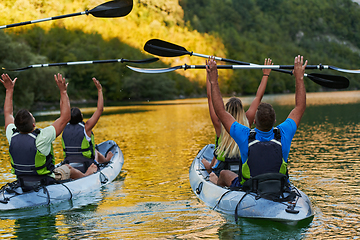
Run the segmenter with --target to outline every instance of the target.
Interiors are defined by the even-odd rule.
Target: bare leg
[[[87,170],[84,175],[87,176],[97,172],[98,168],[94,163],[92,163]]]
[[[201,161],[203,164],[208,173],[211,173],[211,166],[209,162],[205,159],[202,159]]]
[[[222,170],[220,173],[217,183],[217,185],[221,186],[225,186],[230,187],[230,186],[232,182],[238,175],[235,173],[229,170]]]
[[[212,183],[217,184],[218,180],[218,179],[217,175],[213,172],[210,173],[210,178],[209,179]]]
[[[99,152],[100,151],[95,150],[95,159],[98,163],[102,163],[109,162],[110,160],[114,154],[110,151],[107,153],[106,157]]]
[[[209,174],[212,172],[212,167],[216,164],[217,160],[214,156],[212,160],[210,164],[204,157],[202,160],[201,160],[205,168]]]
[[[89,168],[87,170],[85,174],[78,170],[79,169],[74,168],[69,165],[68,166],[70,170],[70,178],[73,179],[78,179],[92,174],[96,172],[97,170],[97,166],[95,164],[91,164]]]

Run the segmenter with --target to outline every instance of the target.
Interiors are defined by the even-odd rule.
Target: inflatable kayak
[[[259,195],[259,192],[240,190],[232,190],[218,186],[209,181],[209,175],[201,161],[204,157],[210,163],[213,157],[214,144],[208,144],[198,154],[193,161],[189,171],[189,178],[192,189],[198,198],[200,198],[206,205],[219,212],[226,214],[234,215],[236,220],[237,217],[257,219],[264,219],[281,222],[291,225],[295,225],[299,222],[305,220],[311,220],[315,214],[311,203],[307,195],[292,185],[286,187],[287,191],[282,193],[279,197],[275,198],[263,197],[266,195]]]
[[[0,191],[0,211],[8,210],[12,210],[38,206],[54,204],[78,198],[78,197],[87,195],[92,192],[113,181],[117,177],[120,172],[124,162],[123,154],[117,144],[113,141],[109,140],[97,145],[97,149],[105,156],[107,152],[111,151],[114,154],[109,163],[100,167],[100,168],[96,173],[76,180],[72,180],[62,183],[45,186],[41,186],[36,190],[23,193],[21,187],[17,186],[17,182],[9,183],[3,186]]]

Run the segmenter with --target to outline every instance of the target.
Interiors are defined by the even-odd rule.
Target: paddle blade
[[[162,40],[156,39],[152,39],[148,41],[147,41],[144,47],[144,50],[149,53],[159,56],[166,57],[173,57],[182,56],[188,54],[190,54],[184,47],[173,44]]]
[[[341,89],[348,88],[349,84],[349,80],[345,77],[336,75],[323,74],[315,73],[311,73],[306,76],[314,82],[322,86],[329,88],[337,89]]]
[[[121,17],[128,15],[132,10],[133,6],[133,0],[116,0],[114,1],[110,1],[102,4],[92,9],[86,13],[91,14],[96,17],[106,18],[110,18]]]
[[[142,73],[150,73],[154,74],[159,73],[164,73],[174,71],[178,69],[180,69],[184,67],[182,66],[178,66],[167,68],[149,68],[151,69],[142,68],[132,67],[127,65],[128,68],[134,71]]]

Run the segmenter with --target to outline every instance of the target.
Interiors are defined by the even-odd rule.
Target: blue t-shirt
[[[235,121],[232,125],[230,129],[230,135],[235,141],[238,144],[240,151],[243,165],[247,160],[248,156],[248,140],[251,129]],[[284,161],[286,162],[288,161],[288,157],[290,150],[291,143],[297,129],[295,121],[291,118],[287,118],[284,122],[277,126],[280,131],[281,136],[282,152]],[[261,131],[255,128],[256,134],[254,139],[261,141],[269,141],[274,139],[274,134],[273,129],[267,132]]]

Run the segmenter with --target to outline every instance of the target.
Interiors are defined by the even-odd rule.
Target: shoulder
[[[6,131],[6,136],[9,142],[10,142],[11,138],[13,134],[13,129],[16,128],[15,124],[11,123],[7,126]]]
[[[246,139],[249,135],[251,129],[235,121],[231,126],[230,130],[230,134],[233,138],[237,137],[238,138],[245,137]]]
[[[54,126],[51,125],[43,129],[40,129],[40,132],[37,138],[38,139],[41,141],[42,140],[52,141],[55,140],[56,136],[56,130]]]
[[[277,126],[277,127],[280,131],[282,135],[284,134],[292,136],[294,135],[297,129],[297,126],[294,120],[290,118],[287,118],[284,122]]]
[[[13,132],[14,127],[16,130],[16,128],[15,124],[11,123],[7,126],[6,130],[6,134],[8,134],[8,132],[12,134]]]

